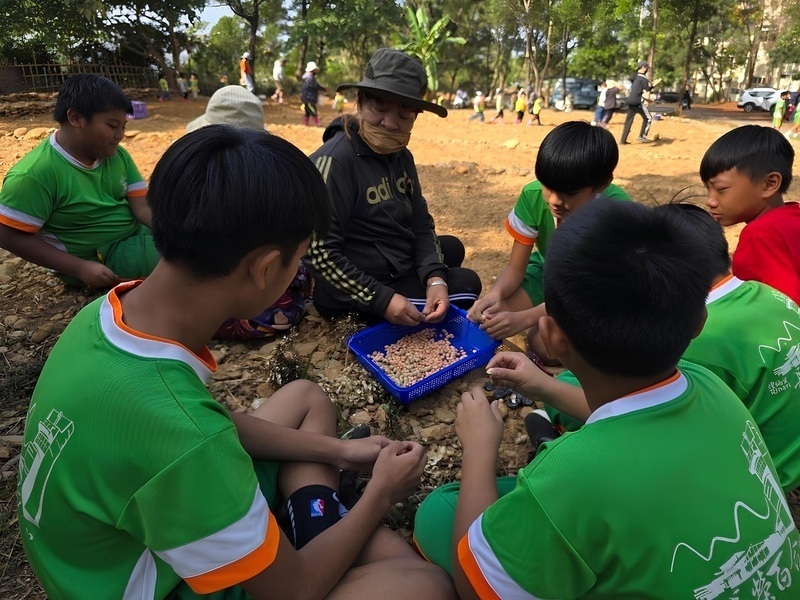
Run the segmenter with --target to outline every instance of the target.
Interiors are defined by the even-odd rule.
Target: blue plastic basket
[[[429,325],[422,324],[412,327],[397,325],[386,322],[358,332],[348,340],[348,346],[363,366],[395,397],[404,405],[446,385],[450,381],[461,376],[470,371],[486,364],[493,355],[500,342],[495,340],[466,318],[466,312],[452,305],[447,315],[441,323]],[[445,329],[455,337],[449,341],[453,346],[465,352],[466,356],[441,370],[408,387],[399,387],[368,355],[378,350],[383,352],[385,346],[425,328],[432,328],[438,333]]]

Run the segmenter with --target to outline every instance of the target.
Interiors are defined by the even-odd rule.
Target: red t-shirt
[[[742,230],[737,248],[733,256],[732,270],[734,275],[740,279],[760,281],[784,293],[796,302],[800,303],[800,203],[788,203],[783,206],[769,211],[752,221]]]

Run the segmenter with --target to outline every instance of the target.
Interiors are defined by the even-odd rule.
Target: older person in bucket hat
[[[361,82],[340,85],[337,91],[358,89],[357,112],[334,120],[323,133],[323,145],[311,156],[326,181],[332,206],[332,220],[329,234],[323,239],[313,239],[306,260],[315,277],[314,304],[323,316],[332,317],[351,312],[404,325],[442,321],[451,302],[463,307],[471,306],[480,292],[481,284],[477,274],[460,266],[465,254],[463,243],[451,236],[438,237],[421,188],[413,157],[407,146],[417,117],[423,110],[446,118],[447,109],[425,99],[427,78],[424,68],[418,61],[397,50],[380,49],[371,57]]]

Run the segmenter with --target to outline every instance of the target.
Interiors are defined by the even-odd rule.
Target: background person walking
[[[253,72],[250,52],[244,52],[240,61],[240,85],[244,86],[249,91],[253,93],[255,88],[254,87]]]
[[[643,96],[644,92],[648,92],[661,81],[660,79],[650,82],[647,78],[647,73],[650,68],[648,62],[641,60],[637,65],[637,73],[632,82],[631,91],[627,99],[627,113],[620,142],[622,144],[628,144],[627,138],[630,132],[634,117],[638,114],[642,117],[643,121],[639,137],[636,139],[641,142],[651,142],[647,137],[652,121],[652,116],[644,103]]]

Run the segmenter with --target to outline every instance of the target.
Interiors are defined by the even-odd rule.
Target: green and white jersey
[[[66,329],[46,362],[33,396],[25,432],[18,487],[20,528],[27,557],[50,598],[118,598],[144,600],[164,597],[183,579],[198,593],[211,593],[237,584],[261,572],[275,560],[280,532],[258,485],[251,458],[244,450],[228,413],[208,392],[203,384],[216,366],[208,350],[201,357],[172,342],[140,334],[124,325],[119,297],[139,282],[119,286],[81,311]]]
[[[98,161],[90,167],[82,165],[57,143],[57,131],[37,146],[7,172],[0,193],[0,223],[21,231],[36,234],[55,247],[83,260],[98,260],[97,250],[131,235],[137,230],[138,222],[131,211],[128,198],[143,197],[147,195],[147,186],[127,151],[119,145],[114,156]]]
[[[700,335],[694,339],[684,354],[684,359],[707,368],[723,380],[748,408],[761,432],[776,466],[784,490],[788,491],[800,485],[800,371],[800,309],[797,304],[782,293],[764,284],[753,281],[744,282],[731,275],[712,290],[707,299],[708,318]]]
[[[481,599],[677,599],[800,598],[800,539],[772,462],[758,430],[746,408],[718,378],[701,367],[682,363],[678,372],[666,382],[609,403],[594,411],[583,428],[544,445],[532,462],[519,473],[516,488],[493,504],[473,523],[458,547],[459,561]]]
[[[520,244],[531,246],[535,244],[538,252],[545,258],[549,238],[552,234],[556,227],[556,222],[542,193],[542,184],[536,179],[524,186],[512,210],[506,220],[505,225],[507,232]],[[630,201],[631,199],[623,189],[611,183],[599,196],[612,199]]]

